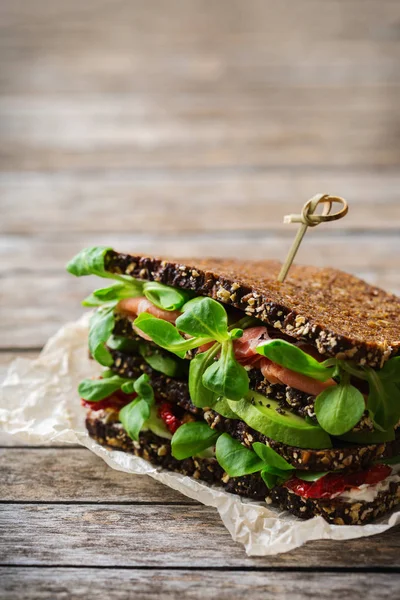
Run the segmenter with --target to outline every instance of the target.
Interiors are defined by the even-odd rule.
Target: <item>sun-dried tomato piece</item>
[[[81,399],[82,406],[89,408],[92,410],[97,411],[109,408],[111,408],[117,411],[121,410],[124,406],[133,400],[138,394],[126,394],[120,390],[118,390],[106,398],[100,401],[95,401],[93,402]]]
[[[365,470],[356,473],[340,474],[329,473],[325,476],[314,482],[310,482],[304,481],[296,477],[294,477],[284,483],[285,487],[292,491],[297,495],[307,498],[324,498],[329,499],[334,497],[349,489],[356,488],[364,484],[373,485],[387,478],[390,474],[392,470],[390,466],[382,464],[376,464]]]
[[[181,421],[176,416],[173,411],[173,405],[166,401],[165,401],[160,404],[158,411],[160,417],[164,422],[170,432],[173,433],[182,425]]]

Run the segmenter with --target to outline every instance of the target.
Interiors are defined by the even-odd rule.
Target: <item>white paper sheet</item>
[[[15,440],[31,444],[70,443],[80,443],[102,458],[110,467],[127,473],[146,474],[189,497],[216,508],[234,540],[244,545],[248,555],[257,556],[278,554],[298,547],[310,540],[321,539],[343,540],[378,534],[400,523],[400,511],[395,512],[373,524],[361,526],[340,526],[330,525],[319,516],[305,522],[262,503],[246,500],[225,492],[220,488],[209,485],[185,476],[156,468],[142,459],[126,453],[102,447],[88,436],[84,424],[85,412],[80,403],[77,392],[78,383],[83,379],[98,374],[102,369],[94,361],[89,360],[87,347],[88,317],[84,316],[80,321],[68,324],[49,340],[38,359],[34,360],[19,358],[12,363],[6,378],[0,388],[0,430]]]

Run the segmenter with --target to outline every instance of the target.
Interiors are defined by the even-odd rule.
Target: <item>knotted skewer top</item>
[[[321,223],[333,221],[337,220],[345,216],[348,212],[348,204],[343,198],[326,194],[318,194],[306,202],[300,215],[293,214],[284,216],[284,223],[301,223],[300,227],[290,250],[278,276],[278,281],[282,283],[285,279],[308,227],[315,227]],[[333,203],[338,203],[343,206],[337,213],[330,214]],[[319,204],[325,204],[321,214],[314,214],[316,209]]]

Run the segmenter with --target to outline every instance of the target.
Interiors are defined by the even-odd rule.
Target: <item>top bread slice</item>
[[[222,259],[172,259],[123,254],[111,250],[105,256],[105,268],[110,272],[129,275],[143,280],[158,281],[168,285],[191,290],[235,307],[296,339],[304,339],[315,346],[322,355],[351,360],[358,364],[379,368],[390,358],[400,352],[400,298],[368,284],[356,277],[336,269],[293,265],[284,283],[278,283],[277,278],[281,264],[276,261],[246,261]]]

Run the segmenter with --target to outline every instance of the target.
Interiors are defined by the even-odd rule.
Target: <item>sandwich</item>
[[[384,514],[400,502],[400,299],[337,269],[293,266],[285,283],[277,283],[279,262],[212,259],[175,260],[118,253],[108,246],[83,249],[66,267],[75,276],[95,275],[112,281],[92,293],[82,304],[94,308],[90,321],[88,341],[90,356],[105,368],[99,378],[81,381],[78,392],[86,412],[86,431],[101,445],[137,455],[154,464],[223,488],[229,492],[282,508],[305,520],[317,515],[334,524],[364,524]]]

